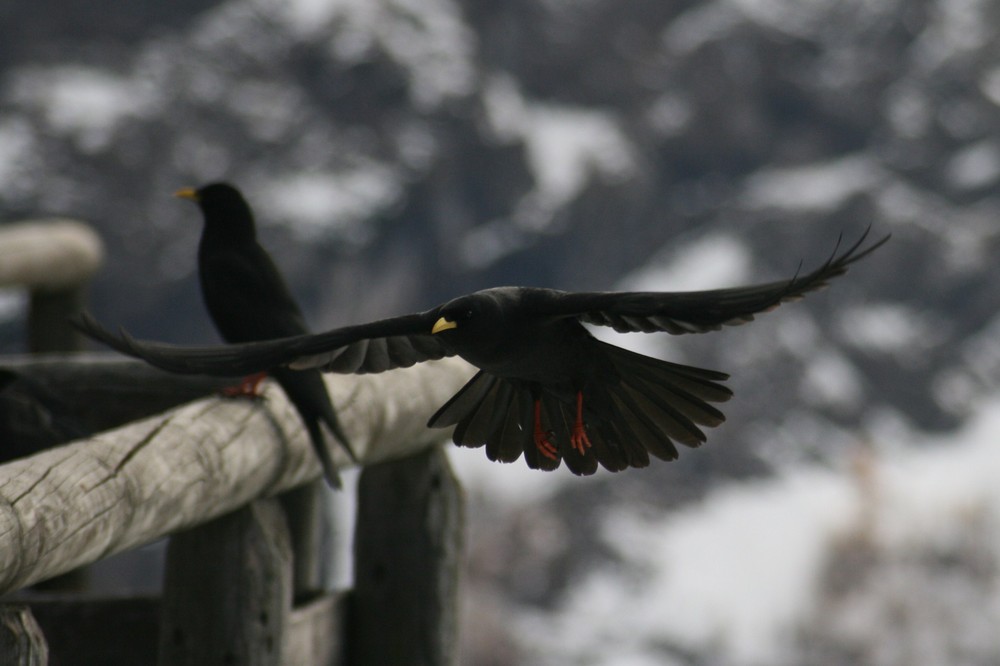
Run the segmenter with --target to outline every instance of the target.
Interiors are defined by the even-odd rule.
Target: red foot
[[[583,405],[583,400],[582,391],[577,391],[577,409],[576,418],[572,430],[570,441],[572,447],[582,455],[585,455],[587,449],[591,447],[592,445],[586,432],[582,411]]]
[[[558,460],[557,449],[550,439],[551,434],[542,428],[541,417],[541,404],[540,400],[535,400],[534,405],[534,425],[533,436],[534,442],[539,452],[544,456],[552,460]]]
[[[260,385],[267,376],[265,371],[244,377],[238,385],[222,388],[221,393],[227,397],[259,397],[260,393]]]

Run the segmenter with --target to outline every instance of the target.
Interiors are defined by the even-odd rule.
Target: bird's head
[[[463,336],[469,333],[471,329],[479,327],[481,323],[478,316],[481,306],[470,295],[450,302],[441,307],[439,314],[430,332],[435,335],[444,334],[449,337]]]
[[[443,343],[467,360],[478,364],[487,362],[503,344],[507,335],[506,321],[507,317],[499,290],[485,290],[457,298],[445,304],[439,309],[430,333],[439,337]]]
[[[224,226],[229,228],[253,230],[253,217],[249,206],[238,189],[230,184],[222,182],[216,182],[198,188],[186,187],[176,191],[173,196],[195,202],[199,207],[204,215],[206,226]]]

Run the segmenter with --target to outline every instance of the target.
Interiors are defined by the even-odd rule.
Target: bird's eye
[[[473,310],[470,306],[465,308],[455,308],[450,310],[445,313],[447,319],[454,322],[462,322],[467,321],[473,317]]]

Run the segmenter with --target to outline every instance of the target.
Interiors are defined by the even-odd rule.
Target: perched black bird
[[[612,471],[649,465],[649,454],[668,461],[679,455],[675,445],[697,446],[707,439],[701,428],[718,426],[725,416],[709,403],[725,402],[733,393],[719,382],[729,378],[724,373],[681,365],[640,355],[595,339],[583,324],[609,326],[620,332],[699,333],[753,320],[754,316],[817,289],[887,241],[888,237],[862,249],[867,232],[856,243],[812,272],[783,281],[754,286],[694,292],[613,292],[575,293],[528,287],[500,287],[467,294],[424,312],[308,335],[266,342],[220,347],[187,348],[114,336],[88,317],[78,322],[85,332],[119,350],[167,370],[182,373],[241,374],[284,365],[344,373],[380,372],[457,354],[480,369],[471,380],[429,419],[429,427],[455,426],[454,443],[471,447],[484,446],[489,459],[511,462],[524,453],[528,467],[552,470],[563,460],[575,474],[592,474],[599,464]]]
[[[288,337],[308,332],[303,316],[271,258],[257,241],[252,211],[239,191],[227,183],[213,183],[197,189],[183,188],[174,195],[197,203],[204,217],[204,226],[198,250],[198,262],[201,290],[206,307],[223,339],[231,344]],[[354,459],[354,454],[340,426],[321,374],[318,370],[297,371],[282,367],[260,367],[257,374],[244,382],[242,393],[255,394],[258,385],[268,371],[277,380],[299,413],[330,485],[340,487],[340,479],[325,442],[321,424],[325,424]]]

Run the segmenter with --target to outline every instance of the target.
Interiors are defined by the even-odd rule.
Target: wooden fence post
[[[463,493],[440,445],[402,459],[366,467],[360,476],[354,550],[355,587],[352,593],[348,626],[347,663],[352,666],[395,664],[438,666],[456,663],[458,578],[463,542]]]
[[[317,479],[281,494],[279,498],[284,512],[290,535],[292,554],[292,575],[293,597],[295,603],[303,602],[320,595],[324,592],[321,576],[321,558],[332,557],[332,553],[323,552],[323,532],[332,529],[328,522],[331,518],[330,512],[326,510],[323,496],[325,480]]]
[[[84,347],[85,337],[70,325],[70,317],[80,312],[84,305],[84,289],[83,284],[63,289],[35,289],[31,291],[28,316],[28,341],[29,351],[33,353],[81,351]]]
[[[80,351],[85,338],[70,325],[69,318],[82,308],[86,285],[103,261],[103,246],[95,232],[84,223],[66,219],[48,219],[5,225],[0,236],[0,284],[23,286],[30,291],[27,339],[31,353]],[[89,584],[87,571],[77,570],[43,583],[45,589],[84,590]]]
[[[291,541],[292,559],[292,584],[293,608],[299,610],[328,594],[326,574],[334,566],[336,555],[333,548],[332,535],[335,529],[335,514],[327,497],[329,492],[325,479],[321,477],[277,496],[285,515]],[[333,501],[342,501],[335,496]]]
[[[48,648],[43,635],[28,606],[10,604],[0,606],[0,655],[3,659],[3,664],[11,666],[48,666]]]
[[[400,663],[378,654],[403,655],[403,664],[454,662],[455,592],[461,536],[461,495],[440,451],[415,456],[434,434],[425,429],[426,416],[469,378],[470,367],[452,358],[396,373],[334,378],[329,384],[365,464],[375,465],[363,480],[357,549],[359,593],[320,594],[294,606],[288,528],[279,500],[270,499],[317,477],[320,471],[297,413],[277,387],[268,387],[264,402],[206,399],[110,431],[103,428],[177,399],[160,393],[198,394],[211,386],[167,387],[170,382],[145,376],[145,367],[107,367],[66,357],[56,361],[19,359],[17,373],[69,391],[68,403],[128,401],[114,416],[86,422],[98,435],[3,464],[0,476],[0,592],[7,593],[174,532],[188,529],[173,539],[162,606],[153,599],[135,599],[126,610],[137,612],[139,631],[122,620],[121,608],[102,600],[44,599],[32,614],[43,628],[56,625],[88,644],[89,653],[68,641],[50,640],[49,657],[83,663],[136,664],[155,657],[158,632],[162,665],[212,663],[338,665],[348,640],[353,640],[358,663]],[[101,639],[107,626],[128,634],[131,657],[110,654],[122,646]],[[378,651],[388,627],[403,628],[388,650]],[[0,664],[14,663],[17,646],[0,646]],[[314,573],[304,564],[300,589],[308,593]],[[357,640],[345,628],[353,609]],[[208,525],[201,523],[228,511],[235,513]],[[407,462],[377,463],[407,454]]]
[[[292,599],[290,539],[283,512],[275,499],[255,501],[233,513],[173,536],[168,547],[164,584],[159,659],[160,666],[213,666],[229,664],[245,666],[280,666]]]
[[[0,285],[25,287],[30,293],[28,346],[32,352],[49,351],[75,351],[82,348],[84,338],[69,325],[68,316],[79,310],[87,283],[101,265],[103,258],[103,246],[97,234],[84,223],[67,219],[43,219],[5,225],[0,230]]]

